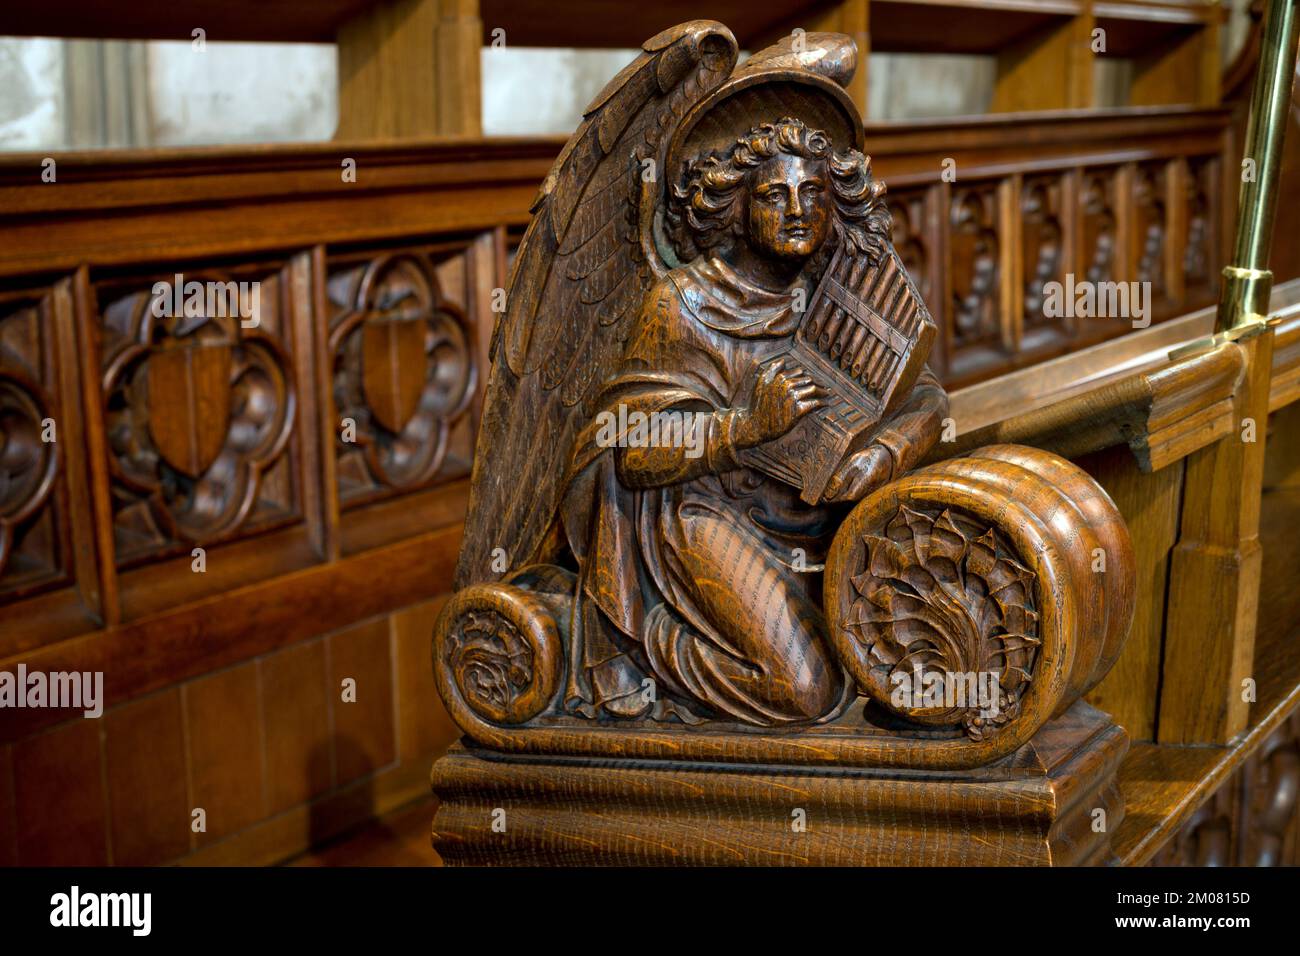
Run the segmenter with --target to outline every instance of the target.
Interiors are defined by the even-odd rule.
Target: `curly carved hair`
[[[725,151],[715,151],[686,163],[679,185],[673,187],[667,215],[669,231],[680,260],[685,263],[741,231],[741,209],[738,201],[748,174],[766,160],[782,152],[807,159],[826,159],[831,181],[835,217],[850,244],[873,260],[879,257],[890,235],[891,217],[884,202],[885,184],[872,178],[869,158],[853,148],[837,154],[823,131],[808,128],[802,121],[788,117],[753,127]]]

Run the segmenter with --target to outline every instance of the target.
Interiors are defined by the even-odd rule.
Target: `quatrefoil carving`
[[[463,311],[443,296],[436,275],[425,257],[413,254],[384,255],[331,277],[328,292],[338,312],[328,340],[333,362],[333,393],[339,424],[335,445],[339,463],[340,493],[346,502],[367,498],[380,491],[410,491],[434,482],[446,465],[451,431],[470,405],[477,376],[468,321]]]
[[[50,403],[40,386],[14,363],[8,363],[0,353],[0,577],[4,573],[13,553],[17,530],[43,507],[51,495],[59,465],[59,447],[57,441],[43,441],[44,422],[49,418]]]
[[[107,351],[102,379],[115,513],[119,531],[129,528],[128,543],[142,536],[155,542],[203,543],[226,536],[246,525],[252,515],[272,509],[258,497],[266,470],[284,453],[292,428],[295,399],[289,361],[278,339],[259,328],[241,328],[239,316],[155,316],[150,295],[138,294],[116,302],[105,314],[109,329],[120,333]]]

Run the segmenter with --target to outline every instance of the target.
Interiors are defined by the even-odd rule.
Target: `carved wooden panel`
[[[15,598],[67,582],[71,573],[67,517],[57,478],[62,465],[57,398],[57,367],[54,352],[54,326],[50,293],[0,295],[0,599]]]
[[[1137,165],[1133,180],[1133,279],[1140,283],[1149,283],[1149,302],[1152,312],[1159,315],[1167,314],[1170,306],[1170,294],[1168,268],[1168,246],[1174,240],[1169,234],[1169,188],[1170,164],[1163,160]]]
[[[1293,712],[1219,788],[1152,860],[1152,865],[1175,866],[1272,866],[1300,864],[1300,742],[1300,711]]]
[[[933,244],[927,209],[929,197],[927,189],[891,191],[888,195],[888,204],[892,217],[892,241],[910,277],[927,304],[934,306],[934,277],[937,265],[934,258],[937,252]]]
[[[1064,180],[1060,175],[1026,176],[1022,182],[1019,200],[1021,223],[1020,228],[1023,277],[1023,325],[1021,349],[1027,351],[1072,338],[1078,328],[1072,314],[1047,316],[1048,283],[1065,283],[1069,270],[1069,242]]]
[[[473,437],[467,413],[479,374],[471,327],[464,308],[442,288],[446,280],[460,284],[459,298],[464,302],[464,271],[454,259],[440,277],[433,255],[427,250],[406,250],[335,263],[328,277],[330,382],[337,421],[331,423],[340,507],[345,509],[437,485],[469,475]]]
[[[287,283],[279,271],[263,268],[229,272],[180,272],[182,295],[175,294],[176,274],[141,281],[104,283],[97,290],[102,341],[100,385],[108,450],[114,542],[119,567],[177,554],[192,547],[266,531],[302,517],[300,478],[294,455],[289,453],[297,399],[292,356],[298,350],[288,318]],[[233,304],[240,289],[256,308],[256,316],[240,316]]]
[[[1092,282],[1115,281],[1118,277],[1118,187],[1117,170],[1113,169],[1091,169],[1083,171],[1079,205],[1081,243],[1079,265],[1075,270]]]
[[[1220,207],[1220,165],[1216,156],[1192,158],[1188,164],[1186,203],[1186,230],[1182,266],[1185,284],[1186,305],[1189,309],[1213,301],[1216,295],[1219,270],[1222,266],[1219,217],[1216,212]]]
[[[1236,857],[1236,848],[1238,840],[1238,788],[1231,779],[1218,789],[1210,799],[1196,811],[1164,848],[1151,859],[1151,866],[1232,866]]]
[[[1300,792],[1300,712],[1295,712],[1270,737],[1250,759],[1241,771],[1243,794],[1243,817],[1239,864],[1249,866],[1297,865],[1300,842],[1297,809]]]
[[[940,329],[944,327],[943,274],[943,252],[939,226],[940,193],[937,187],[890,191],[887,195],[888,205],[892,218],[892,242],[908,273]],[[946,369],[945,335],[939,334],[930,358],[930,367],[938,372]]]
[[[990,182],[967,186],[953,184],[948,204],[948,294],[946,303],[945,344],[949,373],[956,376],[1002,361],[1005,356],[1003,320],[1003,239],[999,208],[999,183]]]

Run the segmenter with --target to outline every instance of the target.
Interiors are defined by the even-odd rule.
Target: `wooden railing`
[[[1300,619],[1296,582],[1300,543],[1295,534],[1300,512],[1300,279],[1275,289],[1271,358],[1263,370],[1254,365],[1263,350],[1249,343],[1208,343],[1215,311],[1208,308],[1131,336],[953,393],[951,405],[959,436],[934,457],[949,457],[992,442],[1016,442],[1054,450],[1079,463],[1105,487],[1128,521],[1137,561],[1137,607],[1129,641],[1113,670],[1088,699],[1114,717],[1136,741],[1119,775],[1128,812],[1114,844],[1124,864],[1265,865],[1299,861],[1300,819],[1293,793],[1300,760],[1300,659],[1296,653]],[[1247,586],[1258,596],[1258,613],[1245,623],[1207,599],[1178,553],[1197,546],[1204,515],[1189,515],[1209,493],[1235,507],[1260,508],[1260,527],[1227,551],[1263,557]],[[1228,484],[1222,463],[1255,442],[1266,442],[1263,494],[1244,481]],[[1247,388],[1267,382],[1269,420],[1255,423],[1241,413]],[[1186,608],[1203,609],[1189,624]]]

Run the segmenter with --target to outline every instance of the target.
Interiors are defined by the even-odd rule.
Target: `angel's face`
[[[766,160],[752,171],[748,195],[747,212],[749,244],[760,255],[785,260],[803,260],[819,249],[829,233],[831,222],[831,199],[825,160],[807,159],[782,152]]]

